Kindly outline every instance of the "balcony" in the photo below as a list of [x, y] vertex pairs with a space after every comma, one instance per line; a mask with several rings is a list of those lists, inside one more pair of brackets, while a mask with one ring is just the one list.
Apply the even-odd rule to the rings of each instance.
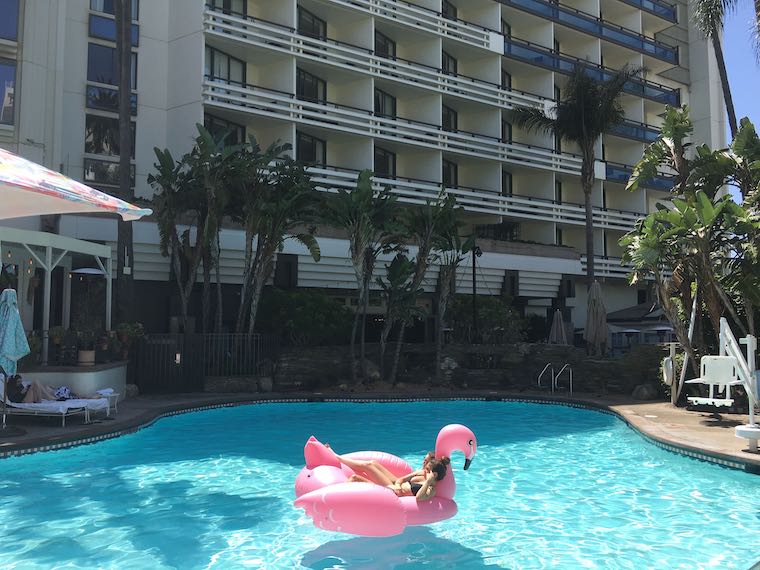
[[561, 24], [635, 50], [675, 65], [678, 65], [678, 52], [677, 48], [596, 17], [590, 14], [546, 0], [499, 0], [501, 3]]
[[[602, 256], [594, 256], [594, 269], [596, 277], [627, 279], [633, 268], [630, 264], [622, 265], [622, 258]], [[587, 269], [587, 261], [588, 257], [583, 253], [581, 256], [581, 264], [584, 274]]]
[[357, 72], [490, 105], [509, 108], [523, 106], [543, 108], [544, 98], [517, 90], [505, 90], [496, 84], [461, 75], [444, 74], [441, 69], [398, 58], [391, 59], [375, 55], [373, 51], [362, 47], [330, 39], [324, 39], [298, 34], [297, 30], [271, 22], [239, 14], [225, 13], [220, 9], [207, 6], [204, 19], [204, 29], [207, 34], [218, 38], [222, 41], [235, 41], [248, 45], [293, 55], [323, 64], [328, 64], [350, 71]]
[[329, 4], [339, 5], [350, 9], [359, 10], [377, 18], [381, 18], [387, 20], [395, 25], [404, 25], [425, 33], [432, 33], [442, 37], [453, 39], [480, 48], [490, 51], [500, 53], [502, 36], [498, 31], [491, 30], [470, 22], [446, 18], [439, 12], [409, 3], [402, 0], [327, 0]]
[[[610, 162], [606, 162], [606, 177], [607, 181], [617, 182], [624, 185], [627, 183], [633, 170], [632, 166]], [[661, 174], [648, 181], [640, 181], [639, 183], [642, 187], [665, 191], [671, 191], [675, 183], [675, 177]]]
[[673, 23], [677, 23], [677, 12], [675, 6], [661, 0], [622, 0], [622, 2], [646, 11], [669, 21]]
[[447, 131], [436, 125], [394, 117], [378, 115], [371, 111], [332, 103], [298, 99], [295, 94], [234, 82], [208, 76], [203, 82], [203, 102], [208, 106], [291, 122], [325, 128], [345, 133], [455, 153], [462, 155], [576, 175], [580, 174], [581, 160], [579, 156], [530, 145], [513, 142], [504, 142], [498, 138], [462, 131]]
[[[582, 65], [589, 76], [601, 81], [610, 79], [615, 74], [614, 70], [549, 49], [527, 41], [514, 38], [505, 38], [504, 56], [530, 64], [539, 66], [566, 74], [571, 74], [576, 65]], [[678, 89], [673, 89], [650, 81], [639, 79], [631, 79], [626, 83], [624, 91], [630, 94], [643, 97], [658, 102], [675, 106], [680, 106], [680, 95]]]
[[[583, 204], [561, 203], [549, 200], [517, 195], [503, 195], [494, 191], [464, 187], [445, 188], [446, 193], [455, 197], [458, 205], [470, 213], [509, 217], [508, 218], [535, 221], [544, 221], [576, 226], [585, 226], [585, 210]], [[377, 191], [389, 186], [401, 203], [420, 205], [436, 199], [443, 187], [440, 183], [423, 180], [399, 177], [383, 177], [375, 176], [372, 181]], [[349, 190], [355, 187], [358, 170], [325, 166], [315, 166], [308, 169], [319, 190], [330, 192], [338, 188]], [[639, 217], [645, 215], [640, 213], [600, 208], [593, 208], [594, 227], [603, 229], [623, 231], [630, 231]]]
[[644, 142], [649, 143], [653, 142], [658, 139], [660, 133], [659, 129], [651, 125], [635, 121], [627, 120], [622, 123], [612, 128], [609, 132], [609, 134]]

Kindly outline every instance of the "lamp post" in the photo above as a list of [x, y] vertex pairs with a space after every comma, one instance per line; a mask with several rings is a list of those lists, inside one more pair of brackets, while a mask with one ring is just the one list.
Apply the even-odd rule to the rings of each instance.
[[482, 251], [476, 244], [472, 250], [472, 309], [474, 340], [479, 338], [478, 332], [477, 315], [477, 301], [476, 278], [476, 258], [482, 256]]

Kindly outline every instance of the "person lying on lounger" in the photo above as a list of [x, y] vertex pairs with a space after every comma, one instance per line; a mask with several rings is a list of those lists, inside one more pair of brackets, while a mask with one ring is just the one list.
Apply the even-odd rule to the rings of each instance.
[[74, 394], [67, 386], [62, 386], [56, 389], [35, 381], [24, 381], [20, 375], [17, 375], [8, 377], [7, 386], [8, 399], [12, 402], [19, 403], [38, 403], [44, 400], [64, 400], [81, 398], [88, 399], [94, 398], [91, 396], [81, 396]]

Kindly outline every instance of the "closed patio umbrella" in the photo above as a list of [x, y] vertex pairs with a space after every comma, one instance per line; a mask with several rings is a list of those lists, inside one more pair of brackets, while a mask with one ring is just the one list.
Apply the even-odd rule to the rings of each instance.
[[2, 403], [3, 412], [2, 417], [2, 430], [0, 430], [0, 437], [19, 435], [26, 432], [17, 428], [7, 428], [5, 408], [7, 384], [8, 376], [15, 375], [17, 371], [17, 361], [29, 353], [30, 349], [18, 309], [16, 290], [6, 288], [0, 295], [0, 365], [4, 372], [2, 387], [3, 394]]
[[583, 337], [587, 345], [587, 350], [589, 353], [593, 349], [594, 354], [605, 352], [608, 337], [607, 312], [602, 296], [601, 288], [598, 282], [594, 281], [589, 291], [587, 305], [587, 321]]
[[548, 339], [548, 344], [557, 344], [566, 345], [568, 344], [566, 330], [563, 319], [561, 310], [557, 309], [554, 314], [552, 323]]
[[118, 214], [126, 221], [136, 220], [151, 213], [151, 209], [143, 209], [111, 196], [0, 148], [0, 219], [53, 214], [108, 212]]

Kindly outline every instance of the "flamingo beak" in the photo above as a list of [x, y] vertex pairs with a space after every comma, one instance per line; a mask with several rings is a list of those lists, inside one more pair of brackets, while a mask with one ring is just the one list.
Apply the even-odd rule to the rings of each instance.
[[466, 458], [465, 461], [463, 469], [466, 470], [468, 470], [471, 464], [472, 460], [471, 458]]

